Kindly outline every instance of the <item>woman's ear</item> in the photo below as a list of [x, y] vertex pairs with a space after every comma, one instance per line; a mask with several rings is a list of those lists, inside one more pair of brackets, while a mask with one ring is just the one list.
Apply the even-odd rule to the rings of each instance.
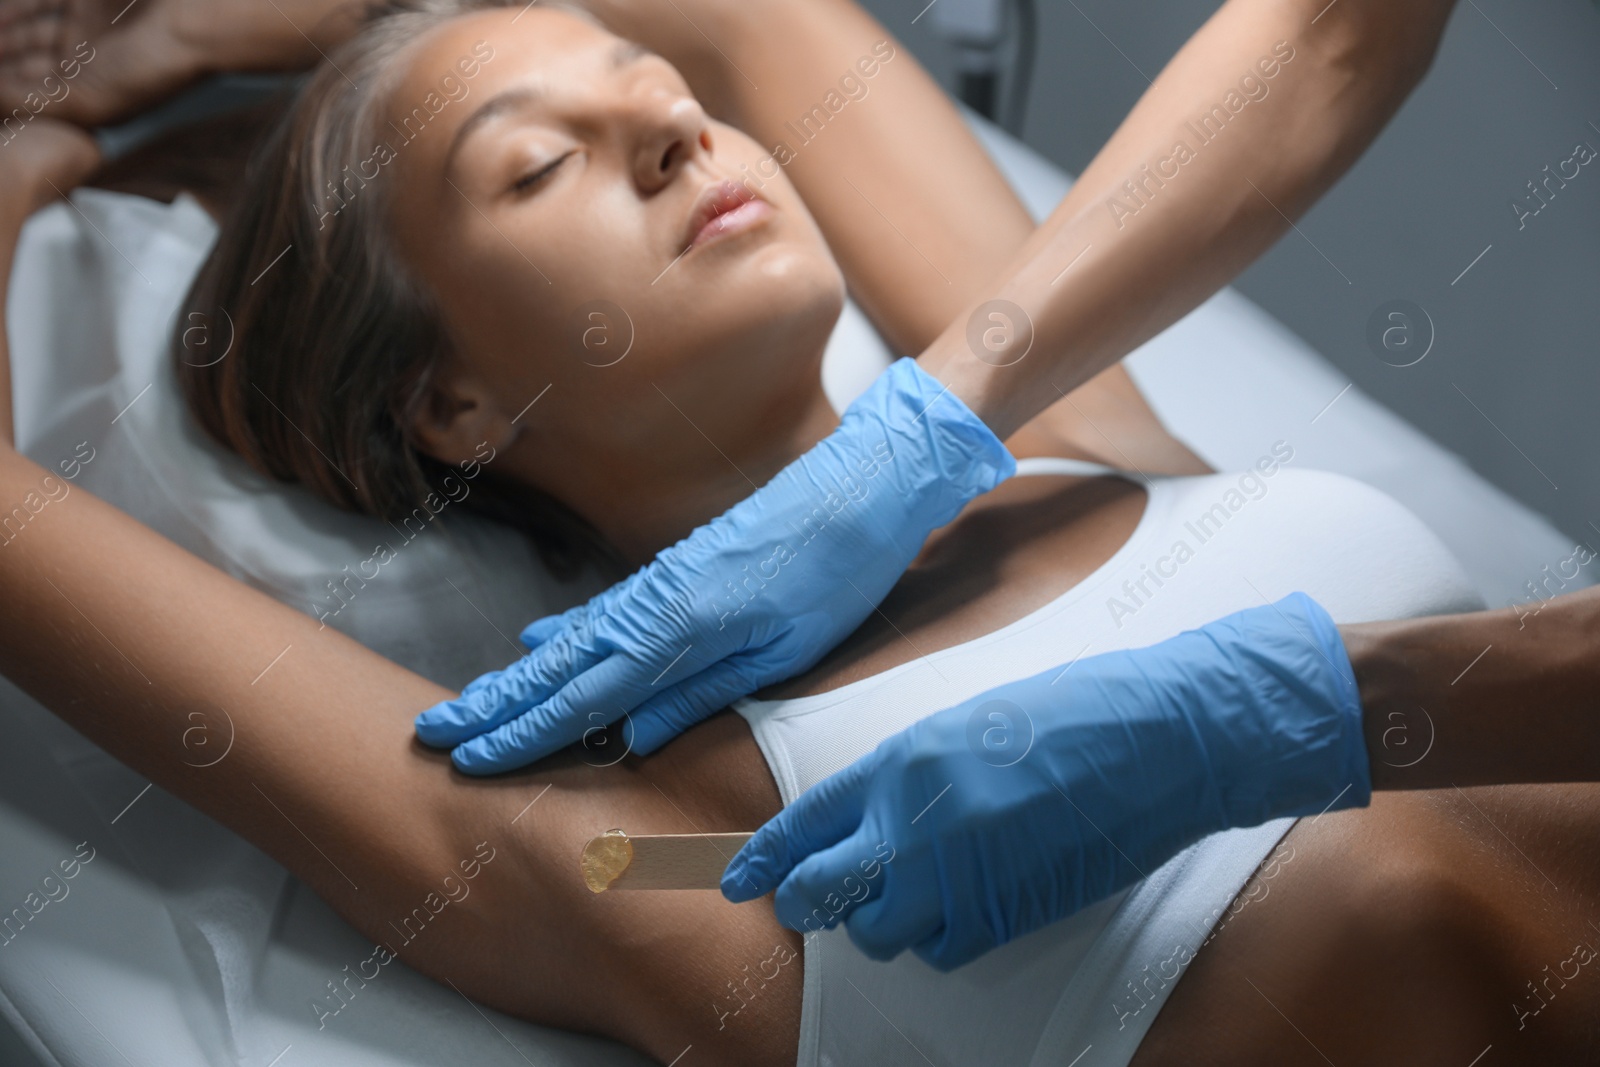
[[502, 408], [491, 390], [480, 380], [457, 369], [441, 368], [430, 383], [425, 396], [413, 415], [409, 429], [419, 450], [439, 461], [450, 464], [463, 463], [481, 455], [481, 446], [486, 442], [497, 451], [506, 449], [516, 436], [513, 415]]

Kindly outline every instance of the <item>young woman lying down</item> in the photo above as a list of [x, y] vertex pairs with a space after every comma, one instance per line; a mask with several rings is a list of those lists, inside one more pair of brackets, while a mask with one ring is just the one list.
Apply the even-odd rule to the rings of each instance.
[[[804, 789], [919, 717], [1078, 653], [1148, 644], [1241, 607], [1304, 590], [1344, 622], [1467, 609], [1475, 599], [1438, 541], [1393, 501], [1346, 479], [1296, 469], [1292, 442], [1273, 443], [1250, 472], [1215, 476], [1161, 429], [1120, 371], [1073, 396], [1008, 442], [1025, 470], [936, 534], [878, 614], [812, 672], [693, 728], [648, 760], [567, 751], [517, 775], [468, 780], [412, 738], [412, 716], [451, 694], [212, 569], [84, 492], [43, 510], [0, 556], [0, 669], [101, 745], [270, 852], [380, 947], [481, 1002], [541, 1023], [614, 1037], [665, 1063], [758, 1063], [1469, 1063], [1489, 1045], [1502, 1062], [1576, 1062], [1594, 1054], [1598, 982], [1565, 969], [1593, 942], [1600, 869], [1578, 842], [1600, 836], [1600, 791], [1548, 786], [1380, 795], [1369, 809], [1213, 836], [1114, 899], [944, 975], [911, 958], [872, 964], [839, 931], [805, 939], [777, 925], [767, 902], [733, 906], [715, 892], [591, 894], [577, 860], [592, 835], [752, 830]], [[679, 0], [664, 14], [613, 4], [604, 12], [654, 53], [553, 7], [405, 6], [330, 49], [254, 163], [192, 302], [229, 309], [238, 331], [231, 354], [208, 368], [177, 362], [196, 419], [257, 466], [345, 506], [391, 515], [488, 444], [499, 501], [555, 558], [598, 557], [635, 565], [735, 502], [832, 427], [818, 368], [848, 283], [886, 335], [908, 352], [929, 340], [1028, 231], [1026, 217], [946, 102], [902, 48], [858, 8], [833, 0], [759, 7]], [[23, 214], [93, 161], [85, 140], [42, 120], [6, 152], [8, 255]], [[187, 714], [221, 706], [238, 727], [231, 758], [200, 773], [180, 760]], [[633, 344], [618, 362], [581, 342], [594, 300], [625, 309]], [[0, 501], [23, 500], [48, 473], [7, 448], [0, 452]], [[784, 127], [837, 89], [850, 101], [805, 143]], [[1054, 456], [1164, 472], [1145, 480], [1089, 473]], [[893, 841], [862, 861], [862, 884], [893, 870]], [[421, 908], [431, 933], [412, 941], [398, 933]], [[763, 164], [783, 140], [788, 163]]]

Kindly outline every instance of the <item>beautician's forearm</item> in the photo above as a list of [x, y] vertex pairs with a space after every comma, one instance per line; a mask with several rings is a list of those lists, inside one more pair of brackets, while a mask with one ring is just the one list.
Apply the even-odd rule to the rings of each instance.
[[1509, 783], [1600, 781], [1600, 587], [1549, 600], [1536, 614], [1513, 609], [1341, 627], [1361, 693], [1374, 789], [1417, 789]]
[[[1231, 0], [1179, 51], [1076, 184], [1066, 199], [987, 294], [1023, 307], [1036, 330], [1031, 354], [1006, 368], [978, 359], [968, 347], [966, 316], [952, 323], [921, 359], [924, 368], [942, 379], [1003, 438], [1051, 402], [1123, 356], [1198, 305], [1272, 244], [1361, 154], [1425, 72], [1454, 0], [1424, 0], [1398, 5], [1378, 0]], [[1239, 90], [1240, 77], [1249, 73], [1268, 88], [1266, 97], [1245, 104], [1211, 140], [1202, 142], [1186, 125]], [[1135, 200], [1124, 185], [1171, 158], [1178, 140], [1187, 141], [1194, 157], [1183, 164], [1167, 163], [1161, 186], [1146, 180], [1147, 196]], [[1255, 66], [1281, 41], [1295, 52], [1268, 81]], [[1113, 197], [1137, 211], [1113, 213]]]

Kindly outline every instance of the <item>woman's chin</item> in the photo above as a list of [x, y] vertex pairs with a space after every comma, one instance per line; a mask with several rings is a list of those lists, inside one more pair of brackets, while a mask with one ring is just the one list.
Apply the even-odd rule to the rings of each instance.
[[835, 290], [842, 294], [844, 286], [843, 276], [832, 256], [820, 255], [815, 248], [787, 242], [774, 242], [760, 248], [751, 254], [744, 266], [758, 277], [788, 288], [800, 287], [810, 291]]
[[785, 347], [820, 352], [826, 345], [840, 317], [845, 302], [845, 290], [841, 279], [823, 274], [799, 272], [771, 274], [774, 284], [761, 298], [765, 315], [755, 330], [786, 339]]
[[825, 321], [827, 331], [831, 331], [843, 308], [846, 290], [843, 276], [834, 260], [828, 256], [818, 256], [814, 250], [787, 245], [774, 245], [763, 249], [747, 261], [748, 279], [755, 291], [752, 295], [773, 317], [815, 322]]

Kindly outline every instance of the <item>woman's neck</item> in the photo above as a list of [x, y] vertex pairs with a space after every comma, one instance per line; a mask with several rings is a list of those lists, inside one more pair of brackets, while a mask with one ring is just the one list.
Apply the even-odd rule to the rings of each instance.
[[584, 516], [629, 564], [639, 566], [752, 494], [834, 429], [839, 420], [818, 384], [799, 397], [786, 396], [732, 424], [695, 417], [662, 392], [662, 404], [671, 403], [678, 411], [652, 429], [647, 449], [627, 444], [613, 454], [593, 454], [579, 467], [569, 467], [561, 485], [548, 489]]

